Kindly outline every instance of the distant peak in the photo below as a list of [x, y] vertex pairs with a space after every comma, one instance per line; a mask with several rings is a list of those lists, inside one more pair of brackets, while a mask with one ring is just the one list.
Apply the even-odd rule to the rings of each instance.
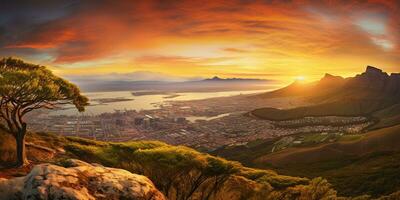
[[325, 73], [324, 78], [331, 78], [336, 77], [334, 75], [327, 73]]
[[343, 79], [343, 77], [339, 76], [331, 75], [333, 74], [326, 73], [322, 79], [320, 80], [332, 80]]
[[385, 72], [384, 73], [381, 69], [371, 66], [367, 66], [366, 71], [362, 74], [361, 75], [361, 76], [365, 76], [371, 78], [376, 78], [380, 77], [381, 78], [386, 78], [390, 76]]
[[211, 78], [204, 79], [204, 81], [215, 81], [226, 80], [224, 79], [223, 79], [217, 76], [215, 76]]
[[214, 76], [214, 77], [209, 80], [220, 80], [222, 79], [217, 76]]
[[382, 73], [384, 72], [380, 69], [372, 66], [367, 66], [366, 71], [366, 73]]

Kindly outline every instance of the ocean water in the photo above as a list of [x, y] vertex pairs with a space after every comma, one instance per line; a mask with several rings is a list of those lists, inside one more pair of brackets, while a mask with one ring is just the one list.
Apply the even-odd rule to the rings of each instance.
[[[243, 94], [250, 94], [264, 92], [268, 90], [250, 90], [248, 91], [235, 91], [213, 92], [195, 92], [175, 93], [173, 94], [180, 95], [174, 98], [168, 98], [172, 94], [156, 94], [137, 96], [132, 95], [131, 91], [107, 92], [94, 92], [84, 93], [90, 100], [91, 105], [87, 107], [85, 112], [80, 114], [91, 115], [97, 115], [103, 113], [109, 113], [114, 112], [117, 110], [146, 110], [157, 109], [161, 105], [166, 103], [169, 101], [176, 101], [197, 100], [218, 97], [225, 97], [238, 95]], [[52, 115], [74, 115], [79, 114], [77, 110], [72, 106], [68, 106], [61, 110], [55, 110], [50, 113]], [[98, 99], [133, 99], [128, 101], [121, 101], [101, 103]]]

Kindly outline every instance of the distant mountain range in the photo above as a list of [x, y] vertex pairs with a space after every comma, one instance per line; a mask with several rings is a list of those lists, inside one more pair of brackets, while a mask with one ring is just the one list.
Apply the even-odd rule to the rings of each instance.
[[248, 81], [261, 82], [259, 81], [263, 82], [267, 80], [263, 79], [255, 79], [239, 78], [221, 78], [217, 76], [212, 77], [214, 78], [203, 79], [202, 81], [246, 81], [246, 82]]
[[209, 92], [222, 91], [245, 90], [259, 90], [268, 89], [270, 83], [276, 82], [272, 80], [260, 79], [227, 78], [220, 78], [216, 76], [211, 78], [196, 80], [177, 81], [153, 80], [142, 80], [138, 81], [132, 80], [117, 80], [85, 79], [71, 80], [74, 82], [85, 92], [94, 91], [122, 91], [145, 90], [159, 91], [178, 92]]
[[256, 97], [261, 98], [270, 98], [293, 97], [298, 97], [303, 98], [311, 104], [311, 106], [301, 107], [287, 110], [283, 110], [272, 108], [262, 108], [251, 112], [258, 117], [274, 120], [282, 120], [294, 118], [299, 118], [307, 116], [322, 116], [331, 115], [346, 116], [373, 115], [375, 112], [392, 107], [400, 106], [400, 73], [393, 73], [389, 75], [381, 70], [371, 66], [367, 66], [366, 71], [354, 77], [348, 78], [344, 78], [327, 74], [320, 80], [315, 82], [304, 84], [297, 81], [288, 86], [281, 89], [266, 93], [261, 94]]

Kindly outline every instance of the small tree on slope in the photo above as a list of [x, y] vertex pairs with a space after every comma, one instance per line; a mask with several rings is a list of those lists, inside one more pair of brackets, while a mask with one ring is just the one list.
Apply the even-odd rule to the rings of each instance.
[[29, 163], [26, 157], [25, 148], [25, 136], [27, 132], [27, 126], [24, 120], [24, 116], [31, 111], [39, 109], [50, 109], [54, 108], [58, 105], [67, 104], [74, 104], [79, 111], [83, 111], [88, 104], [88, 98], [80, 94], [79, 88], [75, 85], [55, 75], [49, 70], [42, 66], [26, 63], [21, 60], [13, 58], [3, 58], [0, 62], [0, 128], [5, 131], [13, 135], [16, 140], [17, 152], [17, 166], [22, 166]]

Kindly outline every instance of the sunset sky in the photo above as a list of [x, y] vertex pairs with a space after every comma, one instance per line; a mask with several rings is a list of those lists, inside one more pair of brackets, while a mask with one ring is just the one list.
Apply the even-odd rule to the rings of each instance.
[[124, 77], [129, 79], [130, 74], [137, 76], [138, 72], [150, 77], [153, 71], [158, 76], [165, 76], [177, 78], [208, 77], [216, 75], [223, 77], [262, 78], [288, 82], [302, 76], [310, 80], [316, 79], [327, 73], [345, 76], [351, 76], [364, 70], [366, 65], [377, 66], [388, 72], [400, 72], [400, 1], [371, 0], [365, 1], [329, 0], [325, 1], [289, 0], [285, 1], [217, 0], [202, 1], [198, 0], [179, 1], [175, 0], [78, 1], [70, 0], [49, 1], [11, 1], [0, 4], [0, 56], [14, 56], [36, 63], [48, 66], [57, 74], [67, 77]]

